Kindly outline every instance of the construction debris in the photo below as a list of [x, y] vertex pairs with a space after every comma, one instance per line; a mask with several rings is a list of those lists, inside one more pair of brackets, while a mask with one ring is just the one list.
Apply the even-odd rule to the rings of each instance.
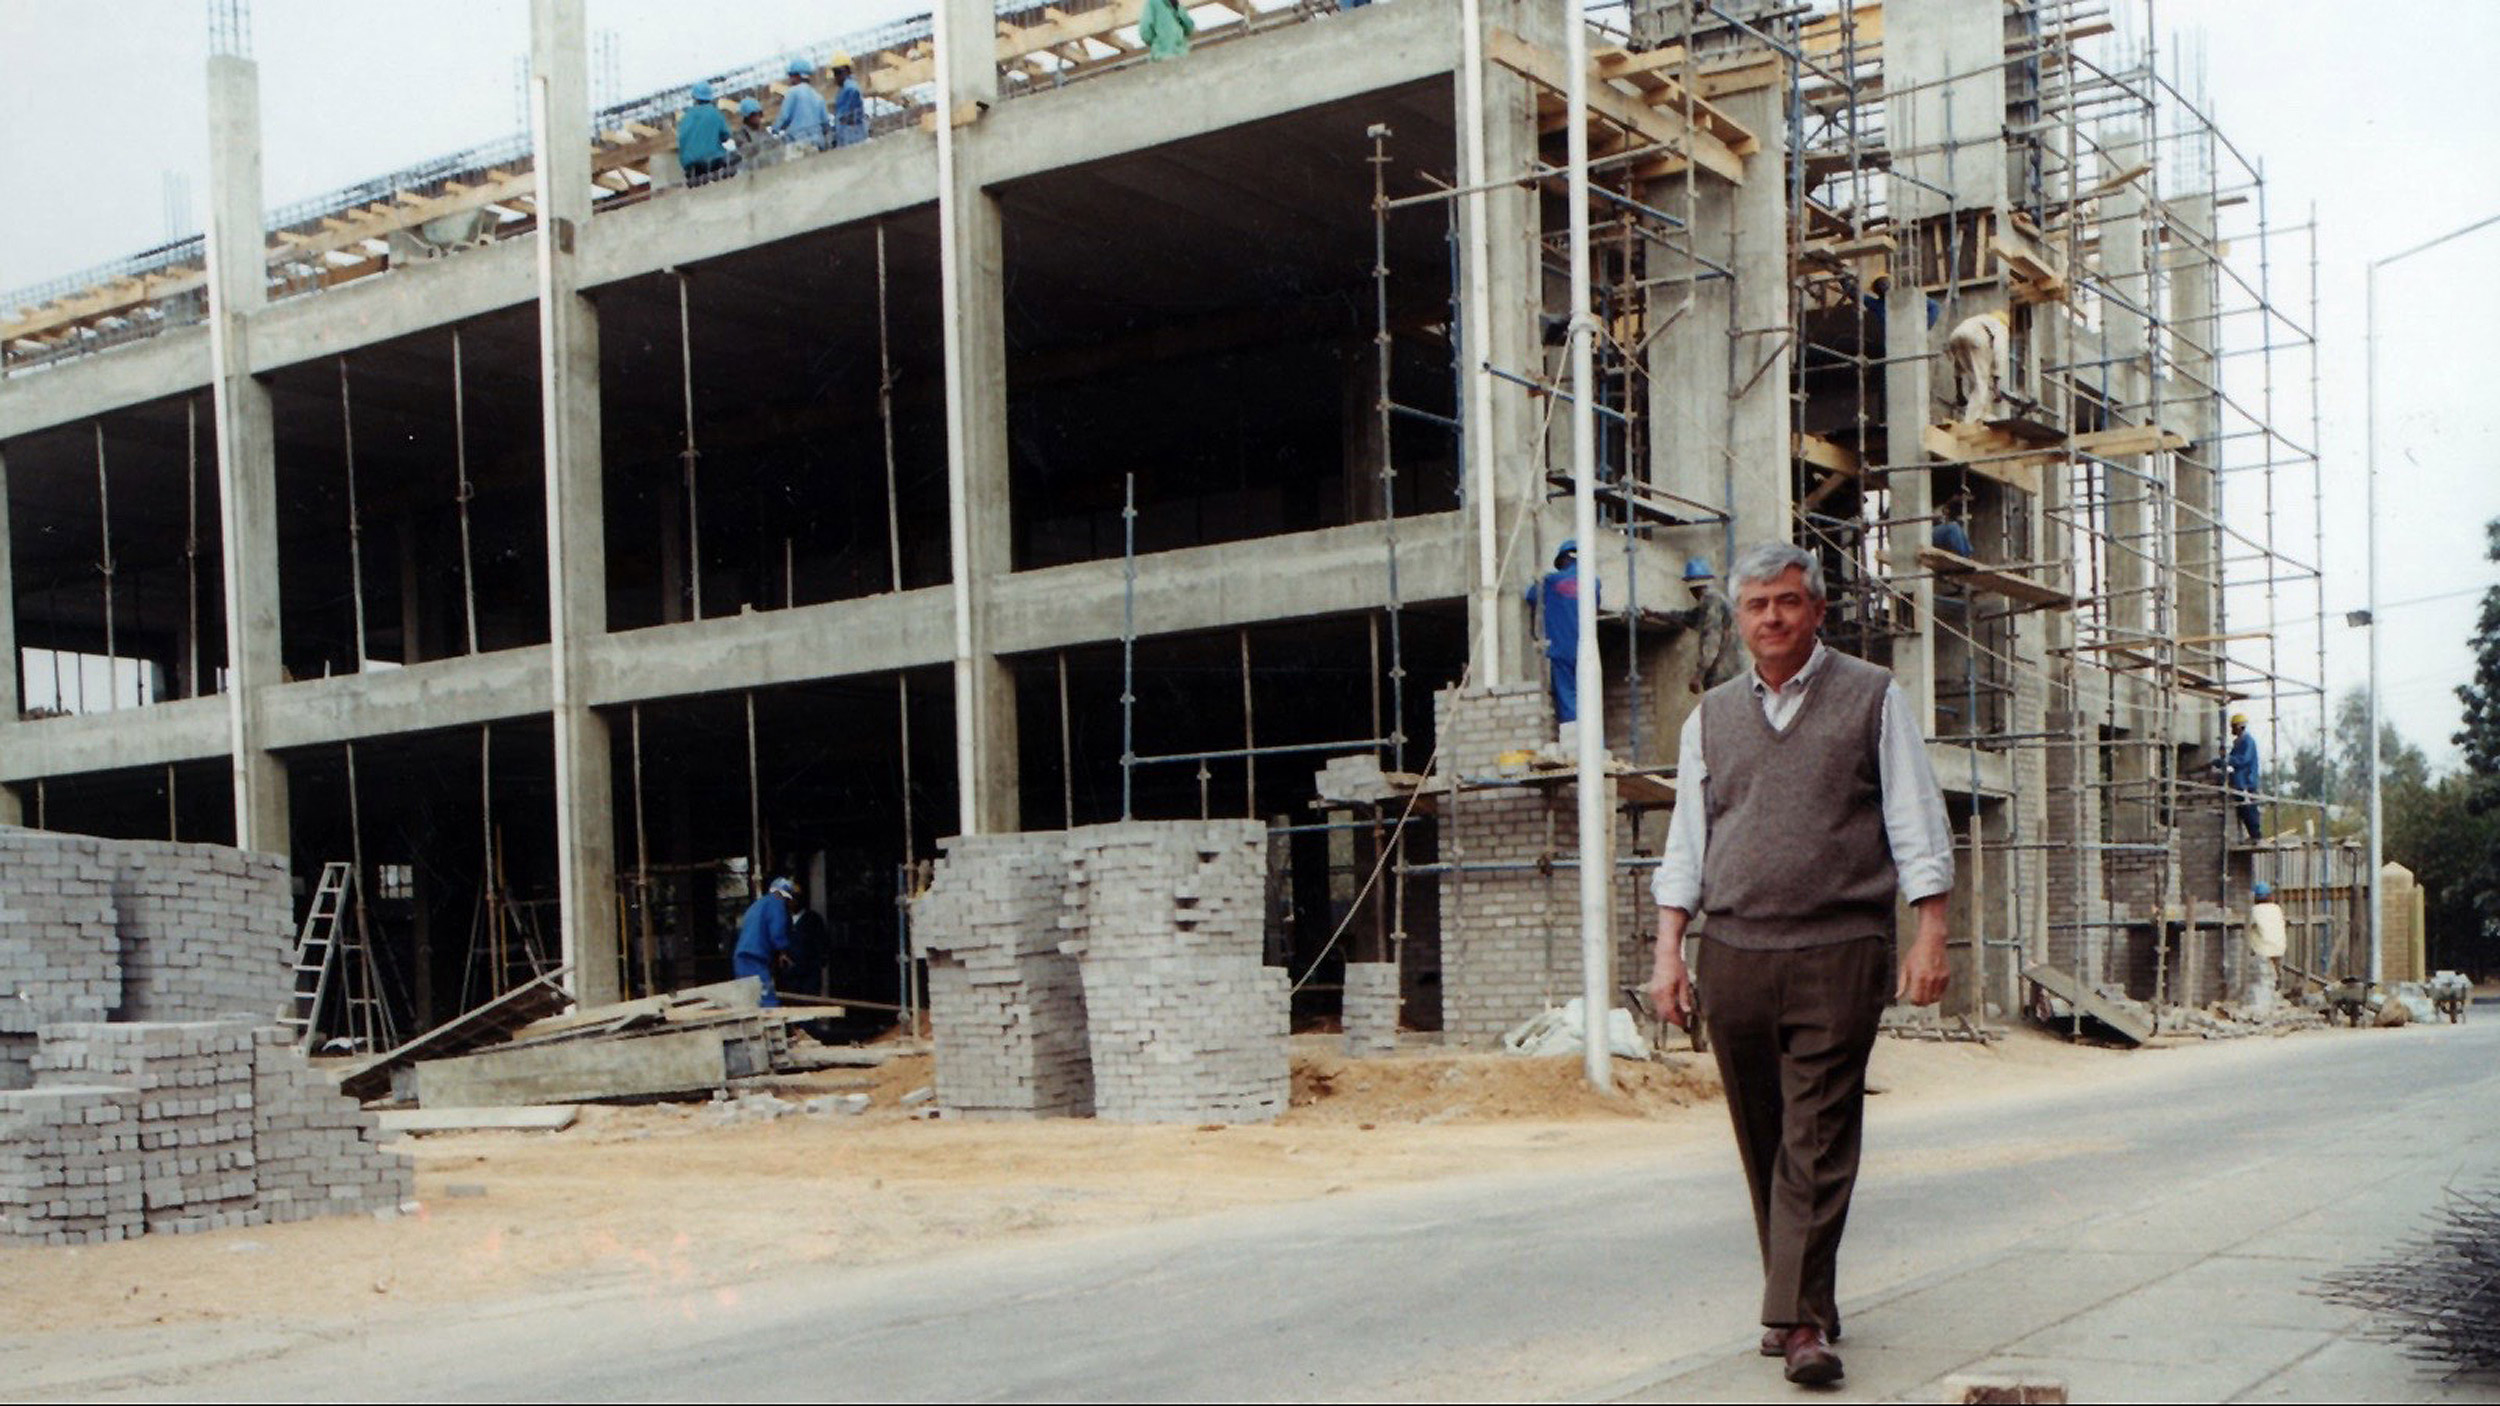
[[393, 1093], [414, 1101], [413, 1086], [403, 1090], [396, 1086], [419, 1059], [444, 1058], [510, 1039], [529, 1024], [561, 1011], [571, 1001], [562, 984], [571, 968], [561, 967], [505, 993], [348, 1070], [340, 1079], [343, 1091], [366, 1101]]
[[746, 979], [548, 1016], [521, 1026], [506, 1043], [461, 1055], [415, 1062], [414, 1087], [418, 1102], [428, 1108], [555, 1104], [694, 1096], [724, 1090], [734, 1081], [793, 1069], [789, 1024], [840, 1013], [838, 1008], [766, 1009], [760, 1006], [761, 983]]
[[380, 1110], [375, 1114], [380, 1132], [387, 1135], [484, 1131], [563, 1131], [578, 1121], [579, 1109], [573, 1105], [542, 1105], [538, 1106], [449, 1109], [400, 1108]]
[[2376, 1319], [2363, 1333], [2400, 1347], [2408, 1356], [2458, 1372], [2489, 1372], [2500, 1368], [2500, 1185], [2488, 1185], [2477, 1192], [2449, 1190], [2427, 1231], [2407, 1239], [2380, 1262], [2333, 1272], [2320, 1281], [2324, 1298], [2369, 1313]]

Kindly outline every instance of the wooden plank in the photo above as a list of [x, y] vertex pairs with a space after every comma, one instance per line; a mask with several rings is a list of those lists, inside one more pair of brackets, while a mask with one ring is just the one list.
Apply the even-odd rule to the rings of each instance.
[[450, 1019], [348, 1070], [339, 1082], [342, 1091], [361, 1100], [378, 1097], [390, 1090], [392, 1071], [421, 1059], [450, 1056], [503, 1040], [536, 1018], [562, 1009], [571, 999], [561, 982], [571, 969], [563, 966]]
[[1823, 436], [1800, 432], [1792, 435], [1792, 454], [1796, 460], [1828, 472], [1857, 476], [1863, 471], [1859, 457], [1855, 452]]
[[708, 1012], [728, 1010], [754, 1011], [761, 1006], [761, 981], [753, 976], [723, 982], [567, 1012], [532, 1021], [514, 1032], [513, 1039], [530, 1039], [643, 1015], [664, 1019], [685, 1008], [699, 1008]]
[[[1651, 108], [1594, 75], [1586, 86], [1589, 113], [1659, 146], [1681, 150], [1698, 166], [1736, 185], [1745, 178], [1745, 160], [1718, 137], [1684, 123], [1679, 113]], [[1565, 93], [1569, 78], [1562, 59], [1506, 30], [1495, 28], [1486, 33], [1486, 58], [1555, 93]]]
[[2163, 450], [2173, 450], [2184, 447], [2188, 442], [2185, 436], [2177, 432], [2153, 426], [2122, 426], [2070, 436], [2067, 446], [2075, 452], [2106, 458], [2116, 458]]
[[1985, 564], [1931, 544], [1918, 549], [1917, 560], [1920, 566], [1968, 588], [2000, 595], [2038, 608], [2071, 609], [2075, 602], [2071, 595], [2024, 576], [1991, 568]]
[[2146, 1015], [2105, 999], [2059, 968], [2041, 962], [2023, 970], [2024, 977], [2051, 994], [2063, 1000], [2073, 1009], [2110, 1028], [2132, 1043], [2140, 1045], [2154, 1036], [2156, 1026]]
[[2042, 491], [2044, 466], [2060, 457], [2056, 451], [2043, 451], [2040, 447], [1994, 427], [1955, 423], [1926, 426], [1922, 444], [1930, 455], [1963, 465], [1984, 476], [2036, 495]]

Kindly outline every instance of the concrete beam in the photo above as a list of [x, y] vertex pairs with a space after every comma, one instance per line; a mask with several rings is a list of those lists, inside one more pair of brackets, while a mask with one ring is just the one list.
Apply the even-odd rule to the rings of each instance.
[[1184, 62], [1144, 65], [1061, 89], [1012, 99], [982, 135], [982, 178], [991, 185], [1144, 150], [1289, 112], [1449, 73], [1459, 62], [1459, 33], [1445, 5], [1403, 4], [1377, 7], [1355, 24], [1308, 23], [1194, 53]]
[[[1179, 633], [1341, 614], [1386, 604], [1382, 529], [1374, 522], [1307, 533], [1157, 553], [1139, 558], [1135, 625], [1140, 636]], [[1018, 573], [1001, 584], [996, 595], [991, 642], [1001, 654], [1018, 654], [1118, 640], [1121, 628], [1123, 563], [1115, 559]], [[1472, 542], [1456, 512], [1404, 518], [1398, 522], [1401, 595], [1407, 604], [1466, 598], [1474, 569]]]
[[268, 693], [269, 720], [264, 739], [272, 749], [293, 749], [544, 715], [550, 708], [549, 650], [542, 645], [285, 684]]
[[582, 683], [591, 703], [602, 707], [719, 692], [752, 690], [946, 664], [952, 656], [946, 587], [930, 587], [894, 594], [654, 627], [607, 636], [589, 654]]
[[579, 271], [583, 287], [596, 287], [753, 248], [827, 228], [869, 220], [934, 202], [938, 196], [932, 138], [898, 132], [861, 145], [794, 159], [726, 181], [664, 191], [644, 203], [598, 217], [582, 249]]
[[532, 302], [538, 291], [533, 239], [516, 238], [485, 248], [399, 266], [384, 274], [270, 306], [254, 316], [252, 339], [252, 370], [264, 375], [305, 362], [330, 357]]
[[228, 700], [212, 696], [154, 704], [143, 708], [0, 723], [0, 783], [19, 784], [40, 779], [225, 758], [231, 755]]
[[203, 326], [165, 332], [147, 340], [41, 369], [12, 373], [0, 391], [0, 441], [98, 416], [207, 385], [212, 377], [210, 334]]

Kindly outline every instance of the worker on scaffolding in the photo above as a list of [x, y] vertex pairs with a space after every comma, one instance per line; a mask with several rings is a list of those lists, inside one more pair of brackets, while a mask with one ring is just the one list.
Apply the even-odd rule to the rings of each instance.
[[1197, 27], [1186, 6], [1175, 0], [1146, 0], [1139, 27], [1139, 37], [1146, 46], [1151, 60], [1166, 60], [1186, 56]]
[[1691, 607], [1674, 615], [1675, 621], [1695, 635], [1696, 645], [1688, 691], [1697, 694], [1737, 676], [1744, 664], [1731, 609], [1724, 594], [1716, 589], [1714, 572], [1708, 558], [1696, 557], [1688, 559], [1681, 577], [1694, 596]]
[[1947, 338], [1946, 351], [1955, 373], [1957, 393], [1964, 403], [1960, 418], [1964, 423], [1981, 424], [1991, 416], [2010, 378], [2010, 313], [2002, 308], [1967, 317], [1953, 328]]
[[2248, 729], [2248, 717], [2243, 713], [2235, 713], [2228, 719], [2233, 741], [2225, 757], [2207, 762], [2204, 770], [2223, 772], [2225, 784], [2232, 797], [2232, 803], [2249, 842], [2255, 843], [2263, 839], [2261, 809], [2256, 797], [2260, 787], [2260, 758], [2258, 745]]
[[706, 80], [693, 84], [690, 107], [682, 114], [677, 127], [677, 151], [680, 165], [688, 185], [700, 185], [724, 176], [731, 166], [730, 133], [727, 119], [717, 106], [715, 88]]
[[1966, 524], [1969, 500], [1968, 493], [1955, 493], [1946, 500], [1941, 511], [1941, 517], [1931, 531], [1932, 546], [1974, 560], [1977, 554]]
[[770, 130], [793, 147], [803, 143], [822, 150], [832, 140], [832, 128], [824, 98], [812, 86], [813, 66], [806, 58], [792, 58], [785, 67], [789, 86]]
[[869, 133], [863, 94], [855, 78], [852, 60], [848, 52], [837, 52], [831, 60], [831, 71], [836, 83], [836, 94], [832, 106], [833, 146], [846, 147], [865, 141]]
[[736, 162], [743, 167], [751, 168], [764, 164], [764, 155], [772, 143], [763, 119], [761, 104], [754, 97], [744, 97], [737, 104], [737, 119], [732, 131]]
[[732, 957], [734, 978], [757, 977], [761, 984], [761, 1005], [776, 1008], [780, 1003], [775, 983], [776, 971], [790, 967], [793, 936], [792, 913], [800, 904], [798, 886], [791, 878], [774, 878], [766, 893], [755, 900], [743, 913]]
[[1551, 570], [1525, 592], [1529, 604], [1535, 608], [1548, 664], [1549, 690], [1557, 723], [1557, 747], [1568, 754], [1576, 744], [1579, 644], [1577, 615], [1580, 579], [1575, 540], [1567, 539], [1558, 547]]

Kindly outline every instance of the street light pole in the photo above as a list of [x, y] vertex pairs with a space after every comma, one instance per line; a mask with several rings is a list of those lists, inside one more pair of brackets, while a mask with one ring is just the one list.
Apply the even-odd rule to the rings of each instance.
[[2368, 885], [2369, 981], [2379, 981], [2383, 972], [2383, 917], [2381, 871], [2383, 866], [2381, 718], [2376, 425], [2377, 387], [2376, 282], [2379, 269], [2500, 221], [2496, 213], [2412, 247], [2370, 262], [2365, 273], [2365, 473], [2367, 544], [2367, 628], [2368, 834]]

